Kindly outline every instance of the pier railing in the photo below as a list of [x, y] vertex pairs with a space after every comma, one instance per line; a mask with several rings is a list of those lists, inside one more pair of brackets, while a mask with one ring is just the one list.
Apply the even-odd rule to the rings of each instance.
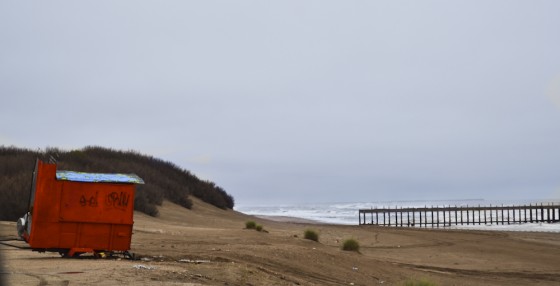
[[545, 204], [509, 206], [474, 206], [410, 207], [405, 208], [401, 207], [361, 209], [359, 211], [359, 225], [371, 225], [395, 227], [447, 227], [459, 225], [513, 224], [543, 222], [550, 223], [555, 223], [560, 222], [560, 204]]

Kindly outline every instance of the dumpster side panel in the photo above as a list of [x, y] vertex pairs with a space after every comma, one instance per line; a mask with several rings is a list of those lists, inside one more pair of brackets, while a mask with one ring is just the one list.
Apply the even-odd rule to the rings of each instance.
[[112, 249], [115, 250], [128, 250], [130, 249], [131, 241], [133, 226], [131, 225], [114, 225], [112, 236]]
[[60, 241], [57, 248], [89, 248], [97, 250], [103, 250], [124, 251], [130, 249], [132, 230], [132, 225], [103, 224], [87, 223], [60, 223], [61, 226]]
[[100, 250], [112, 250], [110, 246], [111, 236], [111, 224], [98, 224], [85, 223], [79, 224], [78, 241], [76, 247], [97, 249]]
[[58, 244], [59, 248], [70, 248], [74, 246], [78, 240], [77, 241], [78, 235], [78, 223], [60, 223], [60, 233], [59, 242]]
[[58, 213], [60, 198], [60, 186], [55, 179], [56, 169], [56, 165], [52, 164], [44, 164], [43, 162], [38, 170], [36, 186], [36, 193], [32, 216], [35, 215], [36, 221], [47, 222], [58, 222]]
[[52, 246], [56, 246], [58, 242], [59, 227], [58, 222], [59, 218], [58, 214], [60, 197], [59, 184], [55, 181], [56, 171], [56, 165], [52, 164], [46, 164], [40, 161], [37, 166], [36, 183], [35, 196], [33, 204], [30, 209], [31, 219], [30, 218], [31, 227], [31, 231], [28, 243], [34, 248], [40, 248]]
[[33, 248], [57, 248], [59, 241], [59, 233], [60, 225], [56, 222], [46, 222], [38, 221], [33, 224], [33, 228], [31, 238], [29, 245]]
[[89, 183], [66, 181], [59, 181], [61, 185], [59, 224], [61, 225], [60, 242], [57, 248], [90, 248], [96, 250], [124, 251], [130, 249], [133, 219], [135, 185], [131, 184], [103, 183]]
[[133, 224], [133, 207], [135, 185], [131, 184], [99, 183], [86, 183], [66, 181], [60, 181], [62, 186], [60, 209], [60, 221], [67, 222], [82, 222], [101, 223], [124, 224]]

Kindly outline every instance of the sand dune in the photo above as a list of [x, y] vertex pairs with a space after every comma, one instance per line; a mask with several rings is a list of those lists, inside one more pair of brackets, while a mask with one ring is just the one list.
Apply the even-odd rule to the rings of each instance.
[[[295, 223], [282, 219], [278, 221], [248, 216], [231, 210], [221, 210], [195, 199], [193, 210], [188, 210], [168, 202], [163, 203], [158, 219], [135, 212], [134, 232], [131, 251], [145, 260], [93, 259], [87, 256], [79, 259], [62, 259], [56, 254], [38, 253], [5, 245], [0, 245], [6, 268], [3, 275], [11, 285], [259, 285], [402, 285], [408, 280], [427, 280], [440, 285], [560, 285], [560, 235], [552, 233], [519, 233], [441, 230], [420, 230], [330, 225], [303, 222]], [[4, 240], [16, 238], [15, 222], [0, 222], [0, 237]], [[361, 243], [361, 253], [341, 251], [341, 242], [348, 238], [354, 238]], [[316, 230], [320, 234], [319, 243], [303, 239], [303, 231], [308, 228]], [[243, 229], [247, 220], [256, 220], [267, 232]], [[9, 241], [14, 245], [26, 245], [21, 242]]]

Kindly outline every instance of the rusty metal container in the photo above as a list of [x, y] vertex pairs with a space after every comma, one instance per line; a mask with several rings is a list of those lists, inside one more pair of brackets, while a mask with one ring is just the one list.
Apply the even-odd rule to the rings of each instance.
[[58, 252], [64, 256], [73, 256], [88, 252], [98, 253], [108, 251], [126, 251], [130, 250], [133, 222], [135, 184], [143, 184], [142, 179], [133, 174], [111, 174], [89, 173], [56, 170], [56, 164], [50, 164], [37, 160], [33, 178], [28, 213], [18, 221], [18, 232], [34, 251], [49, 251]]

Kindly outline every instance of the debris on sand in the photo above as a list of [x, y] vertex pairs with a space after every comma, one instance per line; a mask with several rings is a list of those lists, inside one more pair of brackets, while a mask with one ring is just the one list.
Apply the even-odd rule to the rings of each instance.
[[138, 265], [133, 265], [133, 268], [138, 269], [143, 269], [152, 270], [157, 268], [153, 266], [148, 266], [140, 264], [136, 264]]
[[209, 263], [212, 261], [208, 260], [195, 260], [185, 259], [181, 259], [177, 261], [180, 262], [187, 263], [200, 264], [205, 263]]

